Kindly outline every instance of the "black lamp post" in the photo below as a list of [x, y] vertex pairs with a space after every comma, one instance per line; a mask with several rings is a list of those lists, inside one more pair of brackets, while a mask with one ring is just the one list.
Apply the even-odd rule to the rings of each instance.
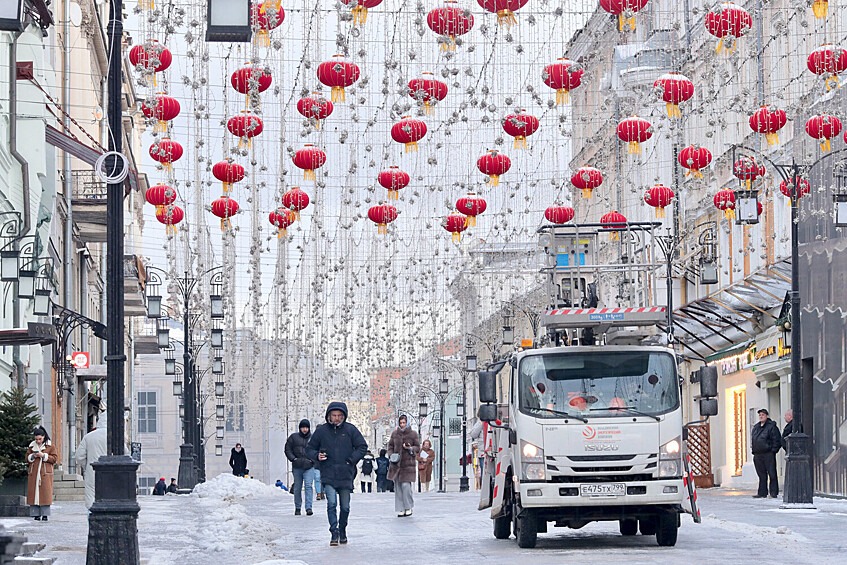
[[137, 518], [140, 509], [136, 499], [136, 472], [139, 464], [125, 453], [125, 438], [124, 415], [125, 408], [124, 291], [124, 195], [123, 182], [116, 173], [127, 165], [122, 153], [123, 132], [122, 121], [122, 72], [123, 0], [110, 0], [108, 91], [109, 156], [105, 166], [110, 173], [110, 181], [107, 185], [107, 332], [107, 389], [108, 417], [107, 428], [108, 456], [104, 456], [92, 465], [95, 471], [95, 501], [90, 509], [87, 554], [87, 565], [112, 565], [116, 563], [138, 565], [140, 561], [138, 541]]
[[[423, 439], [420, 439], [421, 435], [421, 429], [423, 420], [427, 417], [428, 411], [428, 405], [423, 397], [419, 401], [418, 424], [418, 432], [419, 440], [423, 443]], [[421, 492], [421, 486], [420, 473], [418, 473], [418, 492]]]
[[467, 425], [466, 402], [466, 380], [467, 374], [477, 371], [477, 356], [469, 353], [466, 357], [465, 371], [462, 374], [462, 390], [461, 403], [457, 403], [457, 414], [462, 420], [462, 474], [459, 488], [460, 492], [467, 492], [469, 489], [469, 479], [467, 475], [467, 465], [468, 461], [467, 452]]
[[444, 483], [445, 465], [446, 460], [445, 456], [447, 428], [446, 424], [445, 407], [446, 400], [449, 393], [449, 381], [444, 374], [439, 381], [439, 393], [437, 397], [440, 404], [439, 408], [440, 412], [440, 426], [441, 424], [439, 443], [439, 488], [438, 492], [442, 493], [446, 492]]

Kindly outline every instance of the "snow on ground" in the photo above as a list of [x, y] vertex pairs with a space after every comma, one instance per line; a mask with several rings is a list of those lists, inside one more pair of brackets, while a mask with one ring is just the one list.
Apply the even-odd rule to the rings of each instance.
[[256, 498], [264, 496], [279, 496], [288, 493], [279, 488], [267, 485], [260, 481], [252, 479], [237, 477], [231, 474], [221, 474], [206, 482], [198, 484], [191, 493], [193, 497], [218, 499], [231, 501], [237, 499]]

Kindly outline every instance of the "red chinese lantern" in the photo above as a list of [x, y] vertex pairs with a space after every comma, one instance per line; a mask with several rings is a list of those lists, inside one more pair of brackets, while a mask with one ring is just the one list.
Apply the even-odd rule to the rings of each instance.
[[547, 86], [556, 90], [556, 105], [568, 104], [570, 97], [569, 92], [574, 89], [580, 86], [584, 70], [580, 65], [566, 58], [559, 58], [556, 62], [546, 66], [542, 74], [542, 79]]
[[600, 223], [603, 228], [611, 231], [610, 236], [610, 240], [620, 240], [619, 232], [627, 228], [627, 221], [626, 217], [617, 211], [613, 211], [605, 214], [600, 218]]
[[467, 217], [468, 227], [476, 227], [476, 216], [484, 213], [487, 208], [487, 203], [483, 198], [472, 193], [468, 193], [468, 195], [457, 200], [456, 205], [456, 209]]
[[251, 19], [254, 30], [254, 44], [260, 46], [270, 46], [270, 31], [280, 26], [283, 22], [285, 18], [285, 12], [280, 3], [274, 2], [265, 2], [261, 3], [253, 3], [251, 10]]
[[646, 191], [644, 195], [644, 202], [650, 206], [655, 208], [655, 214], [656, 218], [665, 218], [665, 209], [672, 201], [675, 195], [672, 189], [663, 185], [659, 184], [653, 186]]
[[415, 119], [405, 115], [401, 120], [392, 126], [391, 133], [392, 139], [397, 142], [405, 144], [405, 152], [410, 152], [417, 151], [417, 143], [427, 134], [427, 125], [421, 120]]
[[410, 182], [411, 178], [409, 174], [401, 170], [396, 166], [391, 166], [389, 169], [382, 171], [378, 174], [378, 181], [381, 186], [388, 190], [388, 198], [394, 200], [398, 200], [398, 192], [407, 186]]
[[325, 164], [327, 157], [325, 152], [311, 144], [305, 144], [303, 148], [297, 150], [293, 157], [293, 164], [304, 171], [304, 180], [314, 181], [316, 178], [315, 169], [319, 168]]
[[155, 206], [157, 214], [165, 208], [175, 202], [177, 197], [177, 193], [175, 189], [167, 185], [160, 184], [148, 188], [145, 194], [145, 198], [148, 203]]
[[725, 51], [734, 52], [736, 48], [736, 39], [741, 37], [752, 28], [752, 17], [746, 10], [731, 2], [722, 2], [719, 6], [706, 14], [704, 22], [708, 32], [719, 40], [716, 50], [719, 54]]
[[666, 104], [666, 111], [669, 118], [681, 118], [681, 113], [679, 108], [679, 104], [689, 100], [693, 97], [694, 91], [694, 84], [690, 79], [681, 73], [671, 72], [660, 76], [654, 83], [654, 87], [663, 100]]
[[474, 18], [470, 11], [458, 6], [456, 0], [445, 0], [444, 5], [430, 11], [427, 16], [428, 27], [439, 36], [440, 50], [445, 51], [456, 51], [456, 38], [467, 33], [473, 28]]
[[593, 167], [586, 166], [578, 168], [571, 177], [571, 182], [573, 186], [581, 190], [583, 198], [591, 198], [594, 189], [600, 186], [604, 179], [601, 171]]
[[154, 131], [161, 133], [167, 132], [168, 126], [168, 122], [176, 118], [180, 113], [181, 109], [179, 101], [173, 97], [158, 93], [153, 101], [145, 100], [141, 107], [142, 112], [145, 117], [149, 119], [156, 119], [157, 121]]
[[273, 79], [269, 70], [252, 65], [248, 65], [233, 72], [231, 76], [231, 83], [234, 89], [238, 92], [245, 95], [248, 105], [252, 94], [264, 92], [269, 89], [272, 84]]
[[262, 119], [258, 116], [252, 114], [248, 111], [243, 111], [239, 115], [231, 117], [227, 122], [227, 129], [233, 135], [239, 138], [239, 147], [250, 147], [252, 142], [252, 138], [261, 134], [264, 126]]
[[344, 102], [346, 98], [345, 88], [349, 87], [355, 83], [360, 77], [360, 68], [354, 63], [337, 54], [333, 56], [330, 60], [319, 63], [317, 71], [317, 78], [323, 84], [331, 88], [331, 98], [332, 102]]
[[635, 31], [636, 27], [636, 23], [635, 14], [646, 6], [648, 0], [600, 0], [600, 6], [607, 12], [618, 17], [618, 23], [619, 31], [623, 32], [627, 30]]
[[820, 19], [825, 19], [828, 14], [828, 0], [814, 0], [812, 3], [812, 10], [815, 18]]
[[486, 154], [480, 157], [477, 161], [477, 166], [480, 171], [489, 177], [489, 184], [492, 186], [499, 186], [499, 177], [507, 172], [511, 166], [511, 161], [508, 156], [499, 152], [498, 150], [489, 150]]
[[839, 82], [838, 75], [847, 69], [847, 50], [840, 47], [836, 47], [830, 44], [825, 44], [815, 50], [807, 57], [807, 66], [810, 71], [820, 76], [829, 75], [826, 81], [826, 90], [829, 91], [838, 86]]
[[409, 96], [423, 104], [425, 113], [431, 115], [434, 104], [443, 100], [446, 96], [448, 92], [448, 85], [442, 81], [436, 80], [432, 72], [423, 72], [421, 77], [410, 80], [408, 84], [409, 92]]
[[778, 132], [787, 122], [787, 116], [785, 111], [768, 105], [765, 105], [758, 109], [749, 119], [750, 128], [757, 133], [764, 134], [767, 142], [769, 146], [779, 145], [779, 139]]
[[765, 170], [764, 166], [757, 163], [753, 157], [749, 156], [744, 156], [733, 163], [733, 173], [735, 177], [744, 182], [747, 190], [751, 190], [753, 182], [759, 177], [765, 175]]
[[681, 166], [687, 170], [685, 176], [693, 175], [696, 178], [704, 178], [701, 170], [709, 165], [712, 160], [712, 154], [708, 149], [695, 145], [685, 147], [681, 150], [678, 156], [678, 161]]
[[716, 208], [723, 211], [726, 219], [731, 221], [735, 216], [734, 210], [735, 210], [736, 197], [734, 191], [727, 189], [722, 189], [714, 196], [713, 201]]
[[283, 206], [295, 212], [296, 220], [300, 220], [300, 211], [308, 207], [310, 200], [308, 194], [303, 191], [298, 187], [293, 187], [285, 192], [282, 197]]
[[821, 150], [826, 153], [831, 150], [831, 139], [836, 137], [842, 132], [842, 123], [840, 119], [833, 115], [825, 114], [814, 116], [807, 121], [805, 125], [805, 130], [809, 136], [819, 141]]
[[223, 183], [223, 191], [225, 195], [232, 189], [232, 185], [243, 180], [246, 176], [246, 172], [243, 166], [229, 159], [215, 164], [212, 169], [212, 173], [215, 178]]
[[461, 233], [467, 229], [468, 225], [468, 218], [462, 214], [456, 213], [451, 213], [446, 217], [442, 223], [443, 228], [452, 234], [452, 239], [453, 243], [459, 243], [461, 240]]
[[287, 228], [291, 226], [297, 219], [295, 212], [287, 208], [281, 207], [273, 211], [269, 215], [269, 222], [278, 229], [278, 233], [277, 237], [281, 238], [287, 235]]
[[142, 44], [133, 46], [129, 53], [129, 60], [139, 73], [140, 72], [153, 75], [154, 87], [157, 83], [155, 74], [167, 70], [172, 63], [173, 58], [170, 50], [160, 44], [155, 39], [151, 39]]
[[633, 154], [641, 154], [641, 144], [652, 137], [653, 131], [652, 126], [648, 120], [635, 116], [621, 120], [617, 127], [617, 137], [628, 144], [628, 153]]
[[498, 25], [510, 27], [517, 24], [514, 12], [523, 7], [529, 0], [477, 0], [478, 4], [486, 11], [497, 14], [498, 21]]
[[539, 122], [538, 118], [530, 114], [526, 114], [524, 109], [521, 109], [516, 112], [508, 115], [502, 120], [502, 126], [505, 132], [514, 138], [513, 145], [515, 149], [527, 148], [527, 137], [531, 135], [537, 131], [539, 127]]
[[798, 199], [803, 197], [811, 192], [811, 186], [809, 181], [801, 177], [794, 177], [793, 182], [792, 179], [782, 181], [779, 188], [780, 192], [789, 199], [789, 206], [791, 203], [791, 199], [796, 186], [797, 195]]
[[398, 216], [398, 212], [396, 208], [389, 204], [379, 204], [371, 207], [368, 211], [368, 216], [371, 221], [377, 224], [378, 228], [378, 234], [383, 235], [387, 234], [387, 225], [395, 220]]
[[300, 114], [311, 121], [316, 129], [320, 129], [320, 121], [325, 119], [332, 114], [334, 107], [333, 103], [325, 98], [320, 92], [313, 92], [310, 96], [302, 98], [297, 102], [297, 109]]
[[352, 8], [353, 24], [355, 26], [364, 26], [367, 20], [368, 10], [381, 4], [383, 0], [340, 0], [346, 5], [353, 3], [357, 4]]
[[545, 218], [551, 223], [559, 225], [569, 222], [575, 217], [575, 210], [571, 207], [562, 205], [557, 203], [547, 208], [544, 213]]
[[166, 226], [166, 234], [171, 235], [175, 234], [177, 231], [176, 225], [180, 223], [184, 217], [184, 210], [178, 206], [172, 205], [168, 206], [165, 206], [157, 210], [156, 215], [157, 220]]
[[149, 154], [152, 159], [160, 163], [167, 172], [172, 171], [172, 163], [180, 159], [183, 155], [183, 147], [179, 143], [168, 138], [163, 138], [149, 147]]
[[220, 225], [222, 232], [231, 229], [231, 223], [230, 218], [238, 212], [239, 206], [237, 202], [232, 198], [226, 195], [225, 194], [211, 203], [211, 210], [214, 215], [220, 218]]

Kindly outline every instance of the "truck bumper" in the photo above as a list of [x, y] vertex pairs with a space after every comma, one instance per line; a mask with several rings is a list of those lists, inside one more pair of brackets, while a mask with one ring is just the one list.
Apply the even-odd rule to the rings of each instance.
[[625, 507], [661, 506], [670, 507], [683, 505], [686, 496], [682, 479], [665, 479], [653, 481], [626, 482], [627, 494], [618, 496], [580, 496], [580, 483], [523, 483], [519, 485], [521, 507], [526, 509], [545, 508]]

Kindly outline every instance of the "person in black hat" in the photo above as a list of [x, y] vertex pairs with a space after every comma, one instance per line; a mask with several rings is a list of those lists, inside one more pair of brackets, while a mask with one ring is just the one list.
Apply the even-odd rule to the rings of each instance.
[[776, 455], [782, 447], [782, 438], [778, 427], [774, 421], [770, 419], [768, 411], [763, 408], [758, 410], [759, 421], [752, 427], [751, 444], [754, 465], [759, 479], [758, 491], [754, 498], [765, 498], [770, 494], [771, 498], [777, 498], [779, 493], [776, 462]]
[[306, 448], [312, 436], [309, 419], [302, 419], [299, 424], [299, 431], [291, 434], [287, 439], [284, 449], [285, 456], [291, 462], [294, 479], [291, 492], [294, 496], [295, 508], [294, 515], [301, 515], [302, 497], [302, 490], [305, 485], [305, 501], [306, 515], [313, 516], [313, 488], [315, 477], [314, 462], [306, 456]]

